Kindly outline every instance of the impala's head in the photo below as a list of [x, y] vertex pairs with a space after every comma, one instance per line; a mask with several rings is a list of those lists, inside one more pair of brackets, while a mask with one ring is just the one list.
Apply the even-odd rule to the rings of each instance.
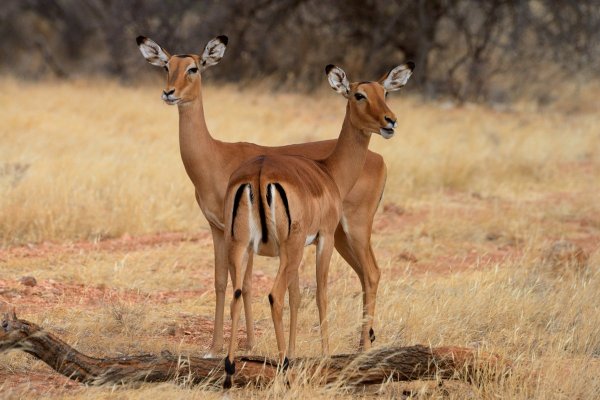
[[201, 56], [190, 54], [184, 54], [171, 56], [168, 52], [151, 39], [139, 35], [136, 40], [140, 50], [145, 59], [151, 64], [165, 69], [167, 73], [167, 84], [161, 97], [168, 105], [183, 104], [195, 100], [200, 94], [199, 88], [201, 81], [200, 73], [207, 68], [217, 64], [223, 56], [229, 39], [225, 36], [219, 36], [208, 42]]
[[377, 81], [370, 81], [350, 83], [344, 71], [340, 68], [331, 64], [326, 67], [326, 73], [330, 84], [333, 89], [348, 99], [348, 106], [350, 122], [357, 128], [365, 132], [376, 133], [387, 139], [393, 137], [397, 119], [386, 103], [387, 92], [398, 90], [404, 86], [410, 77], [415, 66], [412, 61], [394, 68]]

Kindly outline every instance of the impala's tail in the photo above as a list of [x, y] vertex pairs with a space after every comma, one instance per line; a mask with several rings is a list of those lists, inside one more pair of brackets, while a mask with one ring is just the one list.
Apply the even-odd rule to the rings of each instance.
[[289, 236], [291, 228], [291, 218], [287, 194], [286, 193], [283, 187], [280, 183], [274, 182], [276, 183], [270, 183], [266, 185], [267, 194], [266, 195], [267, 204], [271, 213], [271, 218], [274, 225], [276, 225], [276, 192], [280, 200], [283, 206], [287, 220], [287, 235]]
[[235, 190], [231, 211], [230, 234], [237, 241], [247, 241], [256, 253], [261, 245], [274, 245], [289, 236], [291, 229], [291, 218], [288, 197], [282, 184], [278, 182], [272, 182], [262, 174], [262, 165], [253, 176], [245, 177], [232, 186], [230, 190]]

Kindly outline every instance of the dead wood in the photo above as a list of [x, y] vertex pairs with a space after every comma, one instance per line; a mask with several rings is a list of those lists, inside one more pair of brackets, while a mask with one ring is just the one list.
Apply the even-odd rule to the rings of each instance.
[[[0, 332], [0, 353], [17, 348], [43, 361], [55, 370], [73, 380], [92, 385], [174, 381], [192, 384], [202, 383], [222, 386], [224, 374], [224, 361], [219, 358], [206, 358], [190, 355], [178, 355], [165, 351], [159, 354], [147, 354], [109, 358], [95, 358], [82, 354], [60, 339], [33, 323], [18, 319], [14, 311], [4, 312]], [[291, 361], [286, 373], [289, 382], [301, 379], [313, 384], [330, 384], [344, 386], [379, 384], [388, 381], [401, 381], [429, 379], [478, 379], [482, 377], [496, 377], [508, 371], [509, 364], [496, 355], [459, 347], [431, 347], [418, 345], [403, 347], [382, 347], [365, 353], [337, 355], [329, 358], [297, 358]], [[275, 361], [261, 356], [241, 356], [236, 358], [237, 369], [233, 382], [234, 386], [265, 386], [272, 382], [281, 370]]]

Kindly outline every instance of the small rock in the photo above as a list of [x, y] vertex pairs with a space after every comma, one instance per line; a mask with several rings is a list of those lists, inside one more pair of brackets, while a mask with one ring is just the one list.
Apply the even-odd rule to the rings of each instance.
[[494, 241], [499, 239], [500, 237], [501, 239], [501, 234], [500, 234], [496, 232], [490, 232], [486, 234], [486, 240], [490, 241]]
[[174, 324], [167, 326], [167, 328], [165, 329], [165, 333], [170, 336], [176, 336], [178, 332], [178, 327], [175, 325]]
[[383, 212], [385, 213], [397, 215], [399, 216], [405, 214], [406, 210], [402, 207], [394, 203], [385, 203], [383, 207]]
[[19, 279], [19, 281], [20, 283], [25, 286], [33, 287], [37, 285], [37, 280], [32, 276], [24, 276]]
[[407, 251], [405, 251], [396, 255], [394, 258], [395, 261], [407, 261], [415, 263], [419, 261], [418, 260], [417, 257], [413, 254]]

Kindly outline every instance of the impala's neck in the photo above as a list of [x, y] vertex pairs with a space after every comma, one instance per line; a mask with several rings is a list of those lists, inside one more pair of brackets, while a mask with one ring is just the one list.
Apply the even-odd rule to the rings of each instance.
[[179, 114], [179, 137], [181, 157], [187, 173], [193, 182], [195, 183], [202, 179], [204, 173], [211, 172], [204, 168], [198, 168], [199, 165], [206, 165], [206, 161], [215, 154], [213, 150], [215, 141], [211, 136], [206, 125], [201, 94], [201, 83], [199, 83], [198, 90], [198, 95], [196, 99], [192, 101], [178, 106]]
[[332, 177], [336, 183], [340, 192], [341, 198], [345, 198], [356, 182], [364, 166], [365, 162], [371, 135], [356, 128], [350, 121], [350, 109], [347, 105], [346, 114], [338, 140], [334, 149], [330, 155], [323, 161]]

